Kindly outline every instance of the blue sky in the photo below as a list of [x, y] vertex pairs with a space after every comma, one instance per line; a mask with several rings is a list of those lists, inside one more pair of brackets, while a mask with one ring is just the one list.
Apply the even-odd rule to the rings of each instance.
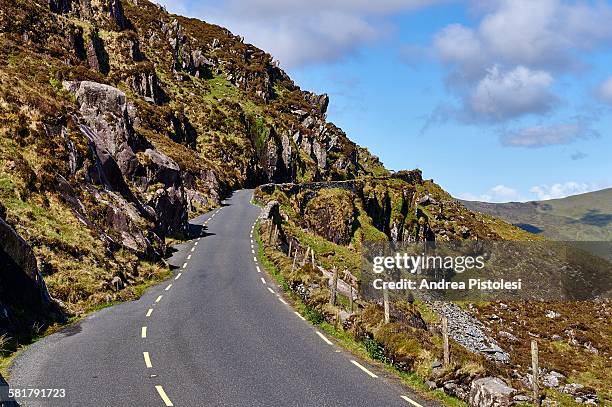
[[367, 147], [391, 169], [422, 168], [425, 178], [432, 178], [456, 197], [493, 201], [549, 199], [612, 186], [612, 3], [600, 1], [522, 0], [445, 1], [441, 0], [309, 0], [231, 0], [227, 1], [163, 0], [169, 11], [222, 25], [273, 55], [301, 88], [331, 95], [328, 119], [343, 128], [353, 140]]

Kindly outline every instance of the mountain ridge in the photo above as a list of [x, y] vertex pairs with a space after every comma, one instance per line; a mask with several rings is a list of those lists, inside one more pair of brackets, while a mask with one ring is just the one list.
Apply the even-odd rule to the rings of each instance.
[[488, 214], [505, 220], [520, 227], [529, 232], [542, 235], [552, 239], [560, 240], [599, 241], [612, 241], [612, 188], [604, 189], [557, 199], [523, 202], [493, 203], [460, 200], [468, 209]]

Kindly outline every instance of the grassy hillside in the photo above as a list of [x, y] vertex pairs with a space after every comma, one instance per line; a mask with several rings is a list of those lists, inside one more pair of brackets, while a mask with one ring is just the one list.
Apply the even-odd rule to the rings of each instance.
[[551, 239], [565, 241], [612, 241], [612, 188], [553, 200], [527, 202], [491, 203], [472, 201], [461, 201], [468, 209], [487, 214], [503, 219], [532, 233], [539, 234]]

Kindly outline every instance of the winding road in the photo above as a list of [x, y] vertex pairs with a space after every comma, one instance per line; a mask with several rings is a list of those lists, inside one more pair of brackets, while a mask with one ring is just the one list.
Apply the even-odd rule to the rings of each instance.
[[12, 388], [50, 388], [65, 389], [66, 397], [55, 399], [17, 398], [20, 406], [189, 406], [352, 406], [439, 406], [437, 402], [424, 400], [401, 385], [384, 370], [374, 367], [343, 350], [294, 311], [280, 295], [281, 291], [261, 269], [255, 253], [252, 228], [261, 210], [250, 203], [252, 190], [242, 190], [234, 193], [221, 208], [192, 220], [190, 226], [194, 239], [178, 246], [170, 261], [175, 268], [173, 278], [148, 290], [139, 300], [121, 304], [102, 310], [63, 330], [34, 343], [15, 360], [9, 380]]

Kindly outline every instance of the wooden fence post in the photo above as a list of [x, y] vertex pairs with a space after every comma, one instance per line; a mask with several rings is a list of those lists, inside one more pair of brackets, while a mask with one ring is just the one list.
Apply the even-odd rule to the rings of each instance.
[[337, 297], [338, 274], [338, 269], [334, 267], [333, 273], [330, 303], [335, 306], [336, 305]]
[[389, 323], [390, 321], [390, 310], [388, 292], [385, 288], [383, 291], [384, 312], [384, 317], [385, 323]]
[[443, 345], [443, 355], [444, 365], [446, 366], [450, 364], [450, 352], [449, 341], [448, 322], [448, 318], [446, 317], [442, 317], [442, 323]]
[[533, 381], [532, 381], [534, 397], [535, 405], [540, 406], [541, 404], [540, 400], [539, 387], [539, 370], [538, 349], [538, 345], [536, 340], [531, 340], [531, 349], [532, 367]]
[[310, 250], [310, 247], [307, 247], [307, 249], [305, 253], [305, 255], [302, 261], [301, 265], [304, 266], [306, 263], [308, 259]]
[[270, 220], [269, 229], [269, 234], [268, 243], [270, 244], [272, 243], [272, 239], [273, 227], [272, 229], [273, 222], [274, 221]]
[[353, 289], [352, 284], [349, 284], [349, 298], [350, 312], [353, 313], [354, 311], [353, 294]]
[[311, 250], [311, 260], [313, 268], [316, 267], [314, 254], [314, 250]]
[[292, 272], [295, 268], [297, 257], [298, 251], [298, 247], [296, 247], [295, 250], [292, 266]]
[[276, 224], [274, 224], [274, 229], [273, 240], [273, 244], [276, 244], [278, 235], [278, 228]]
[[292, 241], [292, 239], [289, 239], [289, 245], [287, 255], [289, 257], [291, 257]]

